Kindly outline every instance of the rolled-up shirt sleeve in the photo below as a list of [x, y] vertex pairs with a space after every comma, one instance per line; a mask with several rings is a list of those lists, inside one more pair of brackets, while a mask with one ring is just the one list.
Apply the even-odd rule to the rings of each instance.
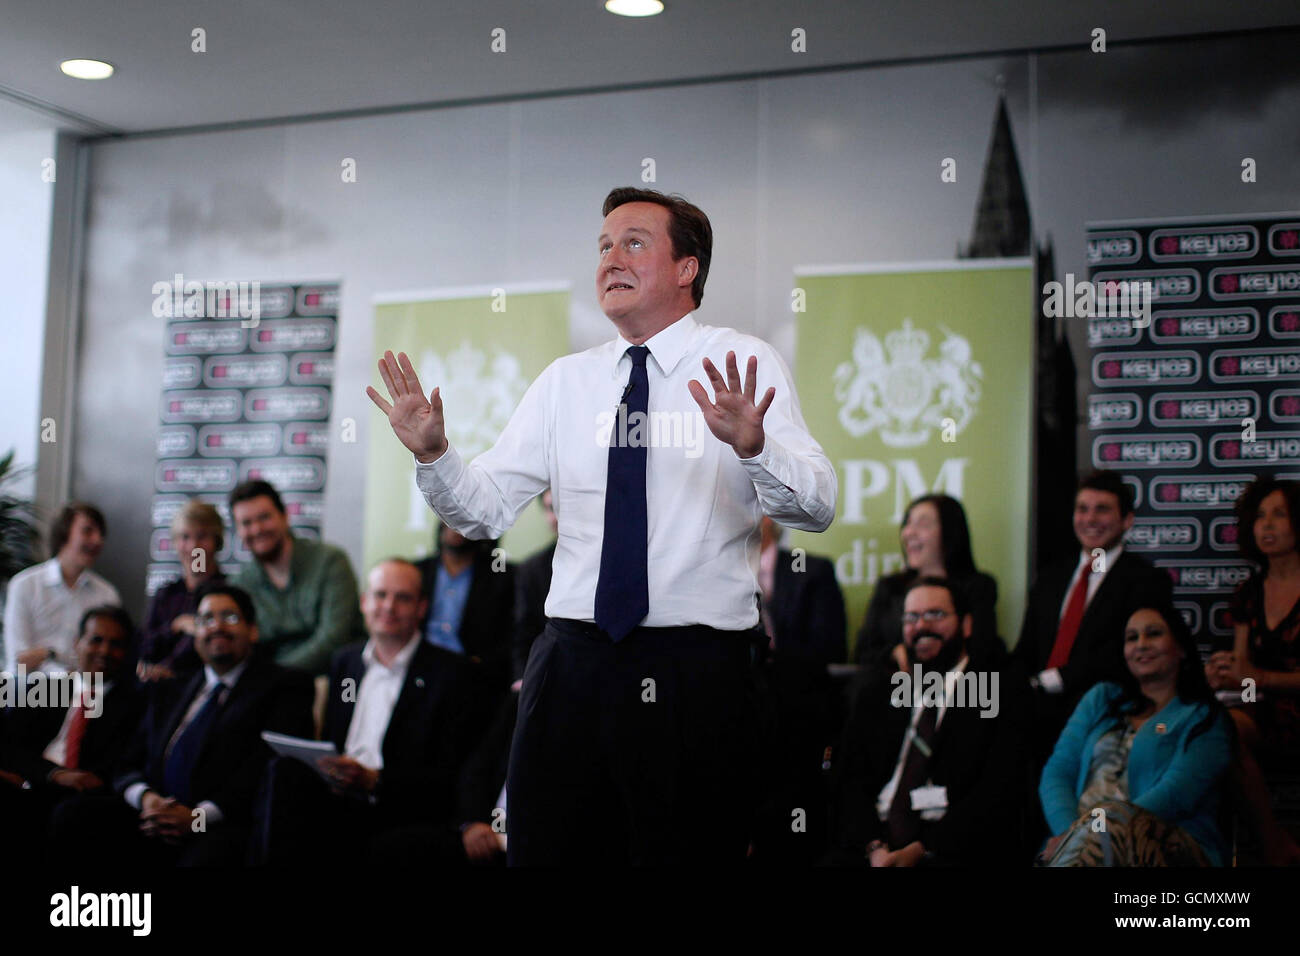
[[775, 350], [769, 348], [759, 358], [759, 382], [755, 395], [760, 402], [768, 387], [776, 387], [776, 395], [764, 418], [765, 443], [762, 452], [750, 459], [738, 459], [752, 481], [763, 512], [777, 522], [793, 529], [820, 532], [828, 528], [835, 515], [838, 486], [836, 471], [821, 447], [811, 435], [802, 416], [791, 375], [783, 360]]
[[526, 505], [549, 486], [549, 450], [553, 424], [549, 413], [552, 367], [547, 368], [528, 388], [495, 445], [467, 464], [450, 442], [444, 454], [432, 463], [416, 462], [416, 484], [431, 509], [450, 527], [473, 540], [498, 538], [508, 530]]

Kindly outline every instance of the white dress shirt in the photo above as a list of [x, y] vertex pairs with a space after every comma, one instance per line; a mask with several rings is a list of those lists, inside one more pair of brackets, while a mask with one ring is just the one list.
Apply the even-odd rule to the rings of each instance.
[[[1101, 569], [1090, 569], [1086, 590], [1085, 611], [1110, 570], [1124, 550], [1122, 541], [1106, 551]], [[1088, 551], [1081, 551], [1079, 560], [1070, 578], [1058, 615], [1058, 622], [1064, 618], [1075, 583], [1085, 565], [1091, 565], [1094, 560], [1092, 553]], [[1058, 668], [1050, 668], [1039, 673], [1038, 678], [1044, 690], [1053, 694], [1062, 692], [1064, 685]]]
[[74, 650], [81, 618], [87, 610], [101, 605], [121, 606], [118, 590], [91, 570], [84, 570], [70, 589], [64, 581], [58, 559], [52, 559], [24, 570], [12, 578], [8, 586], [4, 617], [4, 636], [6, 670], [16, 673], [18, 653], [37, 647], [51, 648], [56, 656], [38, 668], [50, 672], [74, 671], [78, 664]]
[[423, 637], [417, 630], [394, 658], [391, 665], [384, 664], [375, 653], [375, 641], [370, 637], [361, 652], [366, 669], [357, 691], [357, 697], [345, 742], [345, 754], [370, 769], [379, 770], [384, 766], [382, 747], [393, 710], [405, 681], [409, 665]]
[[[194, 697], [168, 743], [164, 753], [164, 763], [180, 736], [196, 716], [218, 683], [224, 685], [227, 697], [247, 667], [250, 658], [246, 658], [224, 675], [218, 676], [209, 664], [204, 667], [205, 684]], [[137, 782], [127, 787], [123, 794], [125, 802], [137, 810], [141, 808], [143, 795], [151, 788], [144, 782]], [[224, 817], [222, 810], [213, 802], [205, 800], [198, 803], [193, 809], [203, 810], [206, 822], [212, 824], [219, 823]]]
[[[647, 341], [648, 411], [657, 428], [647, 454], [648, 562], [649, 610], [643, 626], [707, 625], [722, 630], [746, 630], [757, 622], [759, 519], [763, 512], [789, 528], [824, 531], [834, 517], [838, 481], [833, 466], [805, 426], [789, 371], [777, 352], [763, 340], [729, 329], [700, 325], [690, 313]], [[551, 587], [545, 605], [546, 616], [592, 621], [604, 531], [604, 507], [612, 417], [631, 373], [630, 344], [623, 337], [555, 361], [532, 383], [496, 444], [467, 465], [452, 445], [435, 463], [417, 463], [416, 482], [432, 509], [451, 527], [473, 539], [496, 538], [507, 530], [530, 500], [550, 486], [559, 527]], [[701, 362], [707, 355], [725, 379], [725, 357], [733, 349], [742, 380], [749, 356], [757, 356], [757, 401], [773, 386], [776, 396], [764, 419], [765, 445], [757, 457], [743, 460], [711, 434], [686, 384], [695, 378], [714, 396]]]

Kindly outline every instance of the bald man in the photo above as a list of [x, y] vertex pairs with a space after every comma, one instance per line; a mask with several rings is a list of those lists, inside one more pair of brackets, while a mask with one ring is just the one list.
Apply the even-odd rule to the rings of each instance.
[[420, 626], [427, 610], [419, 568], [407, 561], [394, 558], [379, 562], [368, 574], [361, 603], [369, 638], [336, 652], [331, 668], [323, 738], [335, 744], [339, 755], [321, 758], [317, 774], [297, 760], [279, 759], [272, 763], [260, 837], [263, 858], [269, 863], [298, 863], [336, 859], [340, 847], [352, 852], [401, 856], [415, 845], [382, 837], [414, 824], [433, 827], [438, 836], [433, 853], [449, 864], [466, 860], [459, 834], [461, 803], [457, 785], [459, 771], [495, 702], [468, 659], [423, 640]]

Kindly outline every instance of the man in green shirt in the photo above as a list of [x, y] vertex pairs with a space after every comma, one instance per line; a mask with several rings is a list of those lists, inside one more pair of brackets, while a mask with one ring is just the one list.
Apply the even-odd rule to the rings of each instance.
[[354, 573], [346, 554], [338, 547], [292, 535], [283, 502], [275, 488], [266, 481], [254, 480], [241, 483], [229, 495], [233, 523], [255, 561], [243, 569], [233, 582], [248, 591], [257, 609], [260, 643], [279, 665], [297, 668], [313, 674], [327, 674], [333, 651], [365, 636]]

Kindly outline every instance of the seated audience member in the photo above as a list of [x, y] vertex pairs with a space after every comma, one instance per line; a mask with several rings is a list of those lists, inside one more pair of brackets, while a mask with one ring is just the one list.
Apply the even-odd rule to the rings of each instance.
[[231, 516], [244, 544], [255, 559], [236, 578], [234, 582], [249, 593], [257, 608], [261, 646], [279, 664], [317, 674], [326, 674], [333, 652], [364, 635], [354, 575], [346, 553], [332, 545], [295, 536], [290, 529], [287, 513], [278, 492], [267, 481], [247, 481], [234, 489], [230, 496]]
[[66, 675], [69, 690], [77, 694], [66, 709], [51, 706], [12, 708], [7, 713], [9, 744], [0, 763], [11, 786], [0, 783], [0, 814], [10, 835], [9, 850], [16, 850], [13, 839], [25, 843], [28, 849], [35, 849], [46, 830], [49, 813], [56, 804], [75, 793], [100, 790], [110, 784], [143, 712], [144, 699], [131, 675], [124, 668], [135, 627], [121, 608], [105, 606], [85, 612], [75, 647], [78, 660], [77, 675]]
[[915, 580], [923, 576], [948, 578], [968, 593], [974, 617], [974, 632], [978, 640], [996, 640], [998, 631], [996, 617], [997, 585], [994, 578], [976, 570], [966, 515], [960, 502], [947, 495], [933, 494], [917, 498], [908, 507], [899, 533], [906, 570], [883, 577], [877, 582], [854, 648], [854, 660], [862, 667], [884, 666], [892, 670], [903, 665], [906, 656], [898, 642], [904, 595]]
[[1053, 837], [1046, 844], [1042, 858], [1052, 866], [1219, 866], [1224, 862], [1217, 817], [1220, 781], [1231, 760], [1230, 725], [1205, 681], [1196, 645], [1179, 612], [1169, 602], [1158, 606], [1142, 606], [1131, 615], [1124, 630], [1122, 659], [1126, 668], [1121, 682], [1099, 682], [1084, 695], [1067, 723], [1042, 774], [1039, 795]]
[[436, 535], [438, 549], [433, 555], [417, 563], [422, 576], [423, 595], [428, 605], [427, 617], [423, 624], [423, 634], [428, 642], [456, 653], [463, 654], [480, 664], [491, 687], [504, 691], [512, 681], [512, 646], [514, 631], [515, 567], [506, 562], [495, 541], [471, 541], [439, 520]]
[[[555, 540], [526, 559], [517, 567], [514, 606], [514, 635], [512, 649], [513, 677], [516, 682], [521, 680], [533, 642], [543, 631], [546, 623], [545, 604], [550, 588], [553, 561], [557, 544]], [[547, 489], [538, 498], [552, 535], [558, 534], [558, 522], [553, 508], [551, 491]]]
[[1248, 686], [1251, 692], [1228, 711], [1237, 728], [1238, 744], [1233, 776], [1268, 862], [1277, 865], [1300, 862], [1300, 850], [1293, 836], [1277, 824], [1260, 762], [1294, 768], [1300, 755], [1300, 551], [1297, 544], [1296, 516], [1300, 514], [1300, 483], [1265, 478], [1252, 484], [1237, 502], [1237, 541], [1242, 553], [1261, 568], [1239, 586], [1230, 609], [1234, 625], [1233, 650], [1214, 652], [1204, 668], [1211, 687], [1241, 695]]
[[880, 669], [864, 674], [842, 739], [838, 786], [836, 848], [828, 860], [846, 865], [907, 866], [930, 863], [982, 866], [1012, 863], [1018, 856], [1025, 753], [1021, 725], [1026, 701], [1023, 686], [1003, 673], [1007, 657], [996, 640], [975, 641], [973, 617], [967, 595], [950, 579], [923, 576], [914, 581], [904, 597], [901, 629], [909, 666], [903, 674]]
[[478, 670], [462, 656], [424, 641], [419, 628], [426, 610], [418, 568], [402, 559], [387, 559], [370, 571], [362, 603], [370, 639], [338, 651], [332, 664], [324, 736], [338, 747], [340, 756], [319, 758], [319, 774], [300, 761], [279, 757], [272, 763], [264, 803], [261, 843], [267, 863], [333, 861], [341, 850], [417, 860], [407, 840], [388, 841], [379, 854], [376, 839], [388, 831], [426, 822], [434, 836], [418, 861], [464, 862], [459, 835], [458, 777], [495, 700], [485, 695]]
[[146, 680], [158, 680], [192, 672], [202, 665], [192, 645], [195, 629], [194, 618], [199, 589], [210, 581], [225, 581], [216, 557], [224, 544], [224, 526], [218, 511], [211, 505], [192, 498], [174, 516], [171, 526], [171, 546], [180, 563], [181, 577], [156, 591], [148, 606], [139, 675]]
[[780, 527], [765, 515], [760, 524], [760, 622], [768, 638], [769, 649], [785, 659], [802, 658], [823, 666], [843, 662], [846, 654], [845, 639], [846, 620], [843, 597], [836, 579], [834, 565], [825, 558], [801, 554], [797, 560], [790, 550], [780, 547]]
[[504, 698], [492, 723], [466, 765], [461, 778], [462, 809], [461, 838], [466, 857], [471, 864], [504, 866], [508, 826], [506, 784], [509, 753], [516, 721], [519, 693], [513, 688]]
[[[763, 720], [758, 802], [751, 844], [750, 863], [763, 865], [810, 866], [827, 850], [825, 776], [822, 766], [826, 748], [833, 743], [839, 725], [838, 698], [826, 665], [844, 662], [846, 618], [843, 599], [831, 561], [779, 547], [780, 526], [764, 515], [760, 527], [760, 622], [766, 636], [766, 649], [757, 662], [755, 681]], [[800, 829], [791, 828], [793, 808], [804, 808], [806, 816]]]
[[1123, 536], [1133, 524], [1133, 492], [1115, 472], [1095, 471], [1083, 478], [1076, 493], [1073, 526], [1080, 551], [1040, 570], [1029, 595], [1020, 637], [1012, 655], [1034, 688], [1034, 767], [1043, 765], [1066, 721], [1083, 694], [1100, 681], [1120, 682], [1124, 673], [1122, 646], [1125, 623], [1140, 605], [1168, 602], [1172, 589], [1168, 575], [1150, 565], [1145, 559], [1124, 549]]
[[214, 582], [204, 589], [197, 608], [195, 648], [205, 667], [187, 681], [163, 681], [151, 687], [151, 699], [114, 787], [120, 796], [83, 796], [60, 805], [53, 815], [52, 836], [58, 852], [73, 860], [137, 860], [143, 863], [189, 865], [239, 864], [245, 860], [254, 798], [272, 752], [260, 737], [265, 730], [303, 737], [311, 735], [312, 680], [301, 672], [281, 667], [253, 651], [258, 638], [256, 610], [247, 593], [232, 585]]
[[121, 605], [119, 594], [113, 586], [91, 570], [102, 551], [107, 529], [103, 514], [92, 505], [74, 501], [61, 508], [50, 529], [50, 548], [55, 557], [18, 573], [9, 582], [4, 614], [4, 637], [7, 671], [16, 672], [21, 663], [27, 670], [66, 671], [78, 666], [74, 648], [82, 615], [93, 607]]

